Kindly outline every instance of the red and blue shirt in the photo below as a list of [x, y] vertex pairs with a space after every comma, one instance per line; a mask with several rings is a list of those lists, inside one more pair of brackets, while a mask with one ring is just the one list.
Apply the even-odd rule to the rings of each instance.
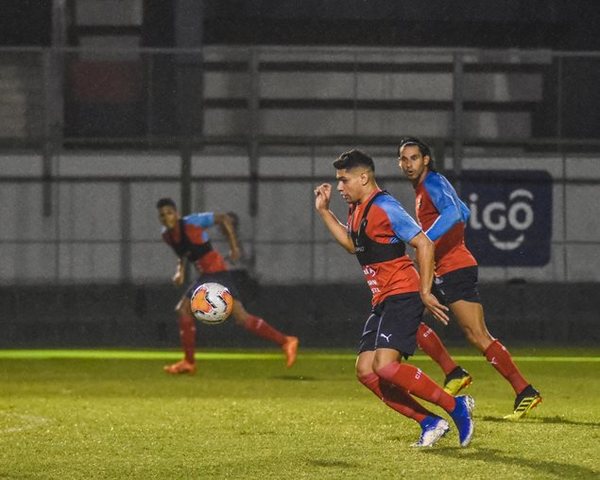
[[[381, 194], [379, 189], [371, 195], [364, 203], [351, 205], [347, 225], [349, 236], [356, 236], [364, 225], [364, 233], [371, 241], [381, 244], [398, 244], [409, 241], [422, 231], [415, 221], [395, 198], [388, 194]], [[414, 292], [418, 292], [420, 287], [419, 275], [412, 261], [406, 253], [391, 259], [362, 265], [363, 273], [372, 293], [372, 304], [376, 305], [392, 295]], [[376, 197], [368, 210], [366, 220], [362, 216], [372, 197]]]
[[224, 259], [220, 253], [212, 248], [209, 236], [206, 229], [215, 224], [213, 212], [205, 212], [191, 214], [182, 218], [174, 228], [170, 230], [163, 226], [162, 238], [175, 252], [181, 258], [187, 258], [193, 262], [199, 273], [214, 273], [227, 270], [227, 266]]
[[477, 265], [476, 260], [466, 246], [464, 239], [465, 226], [470, 214], [468, 207], [459, 199], [455, 190], [447, 179], [437, 172], [430, 171], [425, 178], [415, 189], [416, 197], [416, 215], [420, 225], [427, 235], [435, 243], [435, 276], [441, 276], [452, 271]]

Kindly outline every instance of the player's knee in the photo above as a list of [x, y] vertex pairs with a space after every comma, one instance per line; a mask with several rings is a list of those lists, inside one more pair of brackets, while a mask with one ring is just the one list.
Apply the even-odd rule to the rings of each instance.
[[359, 365], [357, 364], [355, 369], [355, 373], [358, 380], [362, 383], [363, 383], [363, 379], [367, 378], [374, 373], [374, 371], [371, 365]]
[[373, 368], [374, 372], [381, 378], [386, 379], [389, 377], [390, 367], [391, 369], [393, 365], [398, 363], [395, 361], [391, 361], [388, 359], [376, 358], [374, 361]]
[[479, 329], [465, 329], [465, 334], [467, 339], [470, 343], [481, 351], [485, 350], [493, 340], [487, 331]]

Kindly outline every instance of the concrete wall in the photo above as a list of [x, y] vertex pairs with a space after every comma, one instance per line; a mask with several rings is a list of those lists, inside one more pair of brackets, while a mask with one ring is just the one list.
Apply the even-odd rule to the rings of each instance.
[[[126, 281], [138, 284], [160, 283], [171, 277], [176, 258], [162, 242], [154, 205], [157, 198], [167, 195], [179, 200], [179, 159], [175, 153], [138, 153], [120, 152], [64, 153], [52, 162], [52, 175], [75, 180], [71, 182], [53, 184], [50, 193], [51, 213], [44, 216], [44, 187], [38, 183], [17, 180], [42, 175], [42, 159], [33, 155], [0, 155], [0, 284], [31, 283], [106, 283]], [[245, 155], [196, 155], [193, 159], [193, 175], [203, 179], [193, 184], [193, 206], [195, 210], [236, 211], [241, 219], [240, 234], [254, 274], [262, 284], [354, 283], [362, 280], [356, 263], [335, 244], [314, 214], [312, 189], [315, 184], [333, 178], [332, 160], [337, 154], [312, 156], [299, 152], [294, 154], [262, 156], [259, 163], [258, 216], [250, 217], [249, 161]], [[551, 258], [547, 265], [539, 267], [482, 267], [481, 281], [506, 281], [517, 278], [537, 282], [600, 282], [600, 220], [597, 213], [600, 195], [600, 159], [595, 157], [539, 155], [515, 155], [510, 157], [470, 156], [464, 161], [464, 169], [545, 170], [554, 178]], [[399, 174], [391, 145], [386, 151], [375, 151], [376, 167], [382, 185], [399, 198], [412, 214], [414, 202], [412, 188]], [[331, 206], [342, 219], [347, 207], [335, 196]], [[217, 248], [226, 249], [222, 238], [216, 230], [213, 235]], [[116, 181], [105, 182], [107, 177], [118, 177]], [[80, 176], [86, 177], [86, 182], [76, 181]], [[11, 180], [1, 181], [2, 176], [10, 176]]]

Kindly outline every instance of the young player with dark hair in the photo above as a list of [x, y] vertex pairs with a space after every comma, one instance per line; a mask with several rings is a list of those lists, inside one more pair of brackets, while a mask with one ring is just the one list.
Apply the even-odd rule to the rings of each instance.
[[539, 392], [525, 379], [515, 364], [509, 352], [498, 339], [491, 336], [485, 323], [483, 309], [477, 285], [478, 273], [477, 261], [465, 245], [464, 238], [465, 226], [470, 214], [468, 207], [459, 199], [455, 190], [444, 176], [435, 171], [430, 149], [425, 143], [414, 137], [402, 138], [398, 148], [399, 166], [406, 176], [412, 182], [416, 196], [416, 216], [425, 233], [435, 243], [435, 278], [433, 291], [450, 309], [470, 343], [483, 353], [488, 361], [512, 386], [516, 395], [513, 413], [504, 417], [510, 419], [519, 419], [541, 402], [542, 398]]
[[247, 312], [240, 300], [239, 292], [222, 256], [217, 250], [213, 249], [206, 229], [215, 225], [220, 227], [230, 246], [230, 258], [234, 261], [240, 258], [241, 253], [235, 227], [237, 216], [230, 214], [222, 214], [210, 212], [196, 213], [183, 217], [179, 215], [175, 202], [169, 198], [161, 198], [156, 204], [159, 214], [159, 221], [163, 225], [162, 238], [175, 252], [179, 258], [173, 281], [175, 285], [180, 286], [184, 283], [186, 259], [194, 264], [200, 275], [188, 288], [176, 307], [181, 342], [184, 352], [184, 359], [174, 364], [165, 366], [165, 372], [172, 374], [193, 374], [196, 370], [195, 357], [196, 327], [190, 306], [191, 295], [198, 286], [207, 282], [217, 282], [228, 288], [234, 298], [233, 315], [236, 323], [255, 335], [280, 345], [286, 355], [286, 367], [290, 367], [295, 363], [299, 341], [297, 337], [285, 335], [274, 328], [263, 319]]
[[[421, 436], [414, 446], [421, 447], [433, 446], [449, 429], [448, 421], [426, 409], [412, 395], [440, 406], [450, 415], [457, 427], [461, 447], [470, 443], [473, 432], [471, 413], [474, 403], [470, 396], [455, 397], [447, 393], [421, 370], [401, 361], [414, 353], [416, 346], [416, 333], [426, 306], [440, 322], [447, 323], [446, 308], [430, 293], [433, 274], [433, 244], [395, 198], [379, 189], [375, 179], [373, 159], [359, 150], [352, 150], [341, 155], [335, 162], [337, 188], [343, 199], [350, 205], [347, 225], [342, 224], [329, 208], [332, 189], [330, 183], [315, 187], [315, 207], [334, 239], [348, 252], [356, 255], [372, 293], [372, 312], [365, 323], [356, 363], [356, 372], [358, 380], [394, 410], [418, 422], [421, 427]], [[421, 271], [421, 278], [405, 251], [405, 241], [415, 248]]]

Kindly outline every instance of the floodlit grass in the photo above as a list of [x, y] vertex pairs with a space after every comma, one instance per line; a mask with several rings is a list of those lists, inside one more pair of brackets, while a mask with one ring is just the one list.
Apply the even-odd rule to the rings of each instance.
[[[388, 409], [354, 379], [352, 352], [305, 351], [291, 370], [283, 368], [283, 358], [275, 352], [207, 352], [200, 356], [197, 376], [171, 377], [161, 372], [163, 364], [180, 356], [174, 351], [0, 351], [0, 478], [15, 479], [362, 479], [367, 478], [454, 479], [553, 479], [600, 478], [600, 350], [513, 350], [521, 369], [544, 394], [544, 402], [523, 422], [507, 422], [501, 418], [512, 410], [513, 391], [480, 356], [465, 350], [457, 357], [476, 379], [468, 392], [476, 398], [476, 431], [471, 447], [459, 449], [455, 430], [431, 449], [416, 450], [408, 446], [418, 438], [419, 426]], [[413, 361], [440, 382], [442, 372], [420, 354]]]

